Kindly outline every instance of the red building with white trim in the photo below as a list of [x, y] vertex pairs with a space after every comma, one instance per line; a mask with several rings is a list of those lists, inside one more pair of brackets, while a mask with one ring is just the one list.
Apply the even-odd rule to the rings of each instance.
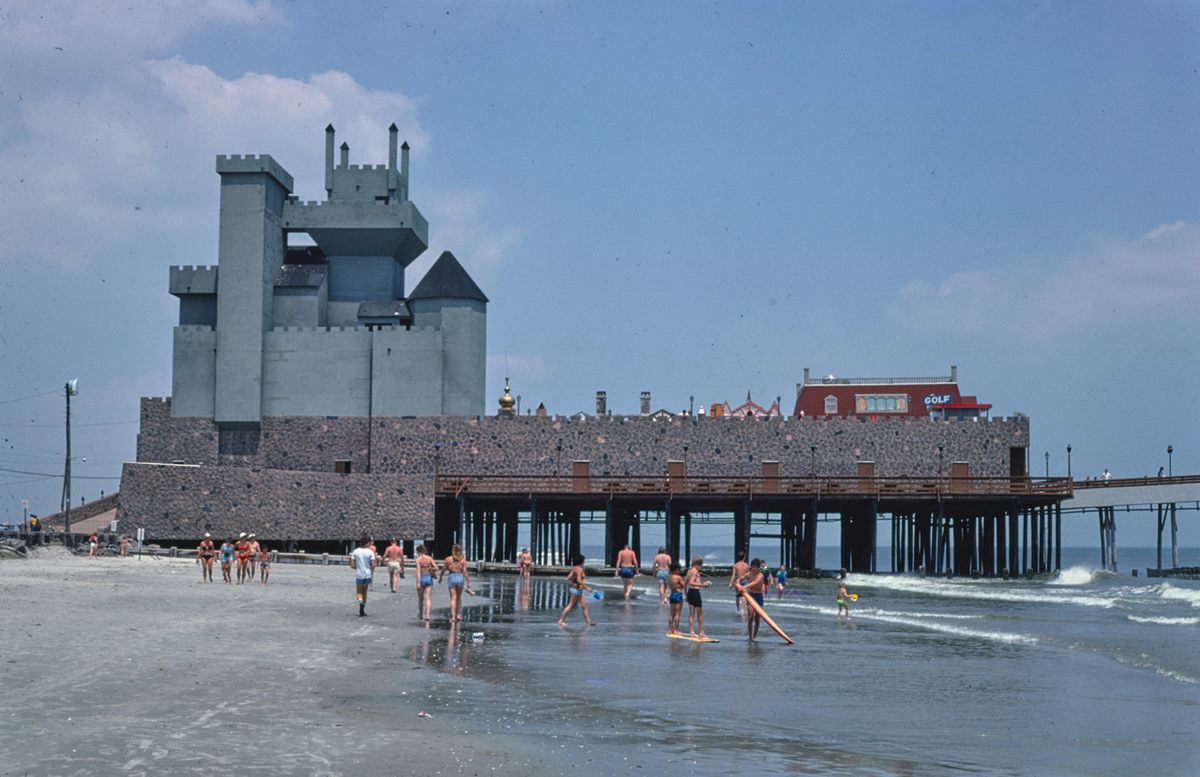
[[804, 369], [803, 383], [798, 384], [794, 414], [798, 416], [868, 416], [874, 419], [903, 416], [917, 417], [962, 418], [987, 417], [992, 405], [978, 402], [976, 396], [960, 394], [957, 379], [957, 366], [951, 365], [949, 377], [841, 378], [832, 375], [812, 379], [808, 368]]

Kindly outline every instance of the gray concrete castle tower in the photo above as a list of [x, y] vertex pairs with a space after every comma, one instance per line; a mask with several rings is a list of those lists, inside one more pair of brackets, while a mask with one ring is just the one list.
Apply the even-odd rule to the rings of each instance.
[[[339, 165], [334, 165], [334, 127], [326, 127], [325, 202], [302, 202], [292, 195], [293, 177], [269, 156], [218, 156], [215, 168], [221, 179], [219, 254], [217, 267], [171, 267], [169, 291], [180, 299], [179, 324], [174, 333], [172, 416], [213, 418], [223, 432], [256, 431], [265, 416], [464, 416], [485, 414], [486, 297], [450, 252], [443, 253], [407, 298], [405, 294], [405, 268], [428, 248], [428, 223], [408, 197], [408, 144], [397, 149], [397, 127], [390, 126], [388, 165], [349, 165], [349, 146], [341, 144]], [[315, 245], [289, 245], [288, 234], [305, 232]]]

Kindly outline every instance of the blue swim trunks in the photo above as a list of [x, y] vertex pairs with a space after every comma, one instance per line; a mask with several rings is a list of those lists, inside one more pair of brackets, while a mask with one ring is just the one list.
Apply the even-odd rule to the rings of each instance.
[[761, 607], [764, 603], [764, 597], [762, 593], [757, 593], [749, 592], [749, 594], [754, 601]]
[[658, 581], [663, 582], [667, 582], [669, 575], [669, 571], [664, 569], [660, 569], [656, 571], [656, 577]]
[[635, 568], [631, 566], [622, 566], [619, 570], [619, 576], [624, 579], [631, 579], [635, 577]]
[[356, 578], [356, 586], [370, 586], [373, 581], [373, 577], [368, 577], [364, 578]]
[[449, 588], [463, 588], [465, 584], [465, 579], [462, 573], [451, 572], [449, 575], [447, 583]]
[[429, 587], [433, 585], [433, 580], [431, 574], [427, 573], [420, 574], [419, 583], [419, 587]]
[[682, 604], [683, 600], [683, 593], [678, 591], [672, 591], [668, 597], [668, 601], [673, 604]]

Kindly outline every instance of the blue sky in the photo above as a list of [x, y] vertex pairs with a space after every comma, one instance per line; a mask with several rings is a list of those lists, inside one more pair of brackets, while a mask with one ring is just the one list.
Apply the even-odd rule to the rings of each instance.
[[[650, 390], [656, 407], [782, 396], [786, 408], [804, 369], [847, 376], [940, 375], [957, 363], [962, 389], [994, 404], [994, 415], [1030, 414], [1033, 470], [1065, 474], [1065, 445], [1072, 444], [1074, 473], [1153, 474], [1173, 444], [1175, 472], [1200, 472], [1198, 336], [1200, 287], [1200, 7], [1195, 3], [608, 3], [516, 2], [352, 4], [202, 0], [194, 2], [7, 4], [0, 15], [0, 468], [42, 473], [62, 471], [62, 382], [81, 379], [73, 414], [78, 475], [111, 478], [134, 453], [138, 396], [170, 394], [170, 336], [177, 304], [166, 292], [168, 265], [216, 263], [217, 153], [270, 153], [295, 176], [301, 197], [321, 197], [324, 124], [333, 122], [356, 163], [386, 162], [386, 126], [394, 120], [413, 147], [411, 196], [431, 222], [431, 250], [409, 270], [410, 288], [441, 250], [452, 249], [490, 298], [488, 396], [499, 396], [506, 367], [526, 409], [542, 400], [553, 413], [590, 409], [600, 388], [616, 412], [636, 412], [639, 391]], [[0, 472], [0, 515], [57, 508], [60, 480]], [[116, 481], [82, 480], [73, 490], [91, 499]]]

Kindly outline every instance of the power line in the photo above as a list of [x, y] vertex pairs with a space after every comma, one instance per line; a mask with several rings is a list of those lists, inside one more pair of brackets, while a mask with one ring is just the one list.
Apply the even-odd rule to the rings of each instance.
[[38, 394], [15, 398], [4, 400], [0, 400], [0, 404], [6, 404], [57, 394], [57, 390], [46, 392]]
[[[58, 478], [63, 476], [59, 474], [40, 473], [13, 469], [0, 468], [0, 472], [4, 472], [16, 474], [27, 475], [50, 478]], [[71, 479], [108, 480], [120, 480], [120, 476], [114, 477], [92, 476], [73, 475]]]

